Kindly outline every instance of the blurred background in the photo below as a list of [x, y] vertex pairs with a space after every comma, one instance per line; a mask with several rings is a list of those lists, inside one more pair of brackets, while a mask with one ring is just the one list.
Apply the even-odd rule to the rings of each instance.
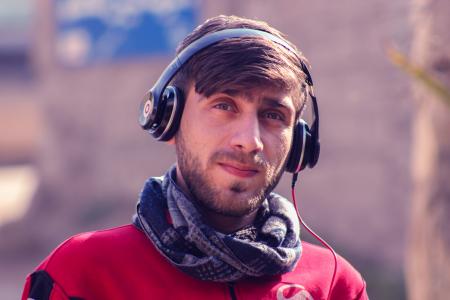
[[[26, 276], [58, 244], [75, 233], [129, 223], [141, 188], [146, 178], [162, 174], [174, 161], [174, 148], [156, 142], [137, 125], [137, 111], [141, 98], [173, 57], [176, 44], [196, 26], [207, 18], [221, 14], [230, 14], [263, 20], [285, 33], [310, 61], [320, 108], [322, 152], [318, 167], [301, 173], [297, 188], [299, 207], [305, 220], [357, 268], [367, 280], [370, 299], [445, 299], [450, 294], [448, 217], [450, 213], [450, 144], [450, 109], [447, 103], [450, 67], [449, 3], [443, 0], [308, 1], [304, 0], [268, 1], [171, 0], [157, 1], [3, 0], [0, 12], [0, 299], [18, 299]], [[287, 174], [276, 191], [288, 197], [290, 179]], [[304, 230], [303, 238], [314, 242]]]

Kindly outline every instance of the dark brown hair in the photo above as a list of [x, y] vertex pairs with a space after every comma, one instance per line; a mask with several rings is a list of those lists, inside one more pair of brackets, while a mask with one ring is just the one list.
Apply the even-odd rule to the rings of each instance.
[[[305, 74], [301, 70], [299, 60], [303, 60], [307, 64], [306, 60], [300, 52], [293, 53], [281, 45], [261, 37], [242, 37], [224, 40], [208, 47], [195, 54], [183, 67], [174, 78], [173, 83], [186, 93], [191, 84], [195, 84], [195, 91], [207, 97], [217, 92], [244, 91], [260, 87], [266, 87], [289, 92], [292, 96], [298, 114], [306, 98]], [[194, 41], [209, 33], [232, 28], [247, 28], [265, 31], [282, 38], [295, 49], [294, 45], [287, 41], [284, 35], [264, 22], [233, 16], [221, 15], [207, 20], [199, 26], [181, 42], [177, 49], [177, 54]]]

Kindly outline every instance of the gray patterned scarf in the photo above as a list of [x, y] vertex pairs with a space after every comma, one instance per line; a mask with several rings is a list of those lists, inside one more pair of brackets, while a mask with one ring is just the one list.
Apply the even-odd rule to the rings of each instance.
[[286, 199], [272, 192], [261, 206], [254, 223], [232, 234], [225, 234], [219, 233], [202, 221], [202, 217], [193, 204], [183, 193], [175, 182], [176, 168], [172, 167], [164, 177], [148, 179], [141, 193], [136, 214], [133, 218], [133, 223], [143, 231], [156, 247], [158, 251], [180, 270], [198, 279], [219, 282], [232, 282], [245, 277], [256, 277], [286, 273], [294, 268], [301, 255], [301, 243], [299, 237], [299, 225], [293, 205]]

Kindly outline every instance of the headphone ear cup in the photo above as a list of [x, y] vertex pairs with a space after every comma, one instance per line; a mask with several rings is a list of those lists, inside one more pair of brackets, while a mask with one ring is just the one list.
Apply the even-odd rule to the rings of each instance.
[[297, 123], [294, 129], [293, 140], [287, 164], [286, 165], [286, 171], [293, 173], [297, 173], [305, 168], [310, 160], [311, 156], [312, 144], [312, 139], [310, 130], [308, 124], [304, 120], [300, 119]]
[[295, 126], [293, 134], [292, 146], [291, 147], [289, 157], [286, 166], [286, 171], [293, 173], [297, 170], [297, 167], [299, 163], [302, 144], [303, 144], [303, 125], [298, 121]]
[[155, 101], [152, 90], [148, 90], [150, 91], [147, 91], [142, 100], [139, 109], [139, 118], [138, 120], [141, 127], [145, 130], [150, 130], [152, 127], [155, 121], [158, 103], [155, 103]]
[[171, 139], [175, 134], [178, 129], [184, 107], [184, 96], [181, 90], [174, 86], [167, 86], [164, 91], [162, 96], [160, 109], [162, 109], [160, 122], [159, 123], [152, 134], [157, 140], [162, 141], [167, 141]]

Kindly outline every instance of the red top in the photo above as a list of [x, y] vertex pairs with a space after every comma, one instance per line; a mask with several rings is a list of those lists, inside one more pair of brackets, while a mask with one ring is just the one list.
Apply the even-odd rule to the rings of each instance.
[[[246, 279], [233, 284], [211, 282], [198, 280], [180, 271], [163, 257], [144, 234], [132, 224], [120, 227], [76, 235], [63, 243], [50, 254], [27, 279], [21, 300], [32, 299], [46, 300], [69, 299], [237, 299], [289, 299], [293, 300], [306, 299], [326, 299], [334, 268], [333, 258], [329, 250], [304, 242], [302, 256], [295, 270], [289, 273], [264, 279], [260, 278]], [[365, 283], [360, 274], [342, 257], [338, 257], [338, 268], [331, 299], [368, 299], [365, 288]]]

